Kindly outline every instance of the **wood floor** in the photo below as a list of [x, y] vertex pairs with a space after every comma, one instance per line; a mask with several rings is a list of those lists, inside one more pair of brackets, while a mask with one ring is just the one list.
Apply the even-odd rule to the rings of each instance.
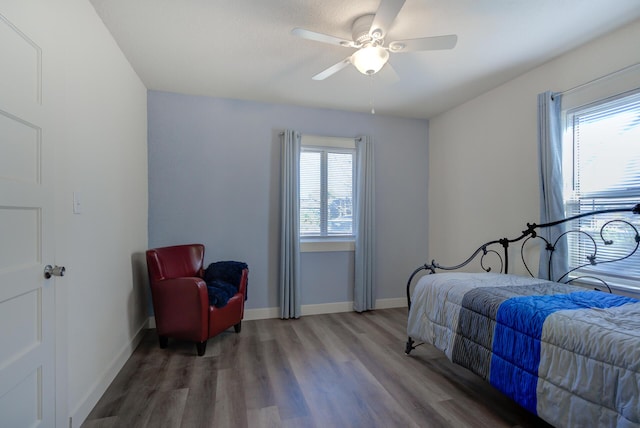
[[438, 351], [427, 345], [419, 347], [408, 356], [404, 354], [406, 309], [399, 308], [372, 311], [364, 314], [346, 313], [310, 316], [295, 320], [272, 320], [244, 321], [240, 335], [231, 330], [209, 340], [206, 355], [197, 358], [194, 344], [170, 341], [167, 349], [159, 349], [155, 332], [151, 329], [81, 427], [87, 428], [106, 427], [230, 427], [491, 427], [549, 427], [542, 420], [528, 413], [473, 374], [452, 364]]

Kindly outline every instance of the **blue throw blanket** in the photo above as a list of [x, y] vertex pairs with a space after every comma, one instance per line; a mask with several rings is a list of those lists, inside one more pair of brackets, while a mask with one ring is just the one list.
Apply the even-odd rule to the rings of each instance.
[[[223, 307], [227, 304], [229, 299], [235, 295], [239, 290], [240, 283], [242, 276], [242, 271], [248, 267], [246, 263], [233, 261], [221, 261], [210, 264], [205, 271], [203, 280], [204, 279], [207, 285], [210, 305], [217, 307]], [[247, 298], [247, 294], [245, 290], [245, 301]]]

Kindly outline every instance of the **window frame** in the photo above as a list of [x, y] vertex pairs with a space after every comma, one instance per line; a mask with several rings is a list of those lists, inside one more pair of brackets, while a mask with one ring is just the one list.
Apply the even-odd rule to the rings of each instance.
[[[301, 138], [301, 152], [307, 151], [312, 152], [321, 152], [322, 165], [321, 170], [321, 228], [326, 228], [328, 219], [327, 182], [327, 166], [326, 159], [328, 153], [348, 153], [352, 155], [352, 212], [354, 212], [356, 196], [356, 138], [329, 137], [308, 135], [303, 134]], [[301, 230], [300, 237], [300, 244], [301, 252], [355, 251], [355, 243], [356, 231], [352, 229], [352, 233], [343, 235], [303, 235]], [[356, 223], [352, 223], [353, 228]]]
[[[613, 204], [617, 201], [623, 201], [627, 205], [625, 200], [637, 200], [640, 196], [640, 188], [636, 187], [624, 189], [598, 189], [593, 192], [576, 190], [576, 185], [578, 164], [576, 147], [579, 143], [576, 136], [576, 117], [592, 114], [605, 110], [605, 106], [609, 105], [609, 108], [624, 106], [623, 99], [629, 99], [627, 105], [636, 104], [640, 93], [640, 87], [606, 96], [600, 93], [596, 98], [580, 105], [573, 105], [569, 108], [563, 108], [562, 112], [563, 134], [563, 194], [565, 214], [569, 216], [581, 213], [581, 206], [590, 201], [595, 204], [598, 200], [600, 205]], [[634, 279], [633, 274], [625, 275], [605, 267], [594, 267], [586, 266], [568, 275], [571, 280], [586, 275], [595, 275], [607, 281], [611, 288], [623, 291], [636, 293], [640, 292], [640, 280]], [[571, 259], [581, 252], [574, 247], [579, 244], [577, 239], [570, 239], [567, 243], [568, 262], [570, 266], [578, 259]], [[577, 281], [589, 285], [602, 285], [582, 278]], [[638, 228], [639, 226], [637, 218], [629, 218]], [[638, 258], [638, 252], [633, 256]]]

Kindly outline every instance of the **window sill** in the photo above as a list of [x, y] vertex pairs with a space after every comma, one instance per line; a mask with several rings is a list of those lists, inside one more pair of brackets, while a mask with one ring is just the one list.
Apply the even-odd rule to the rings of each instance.
[[[636, 298], [640, 298], [640, 288], [638, 285], [637, 281], [633, 281], [623, 278], [609, 276], [601, 274], [596, 274], [583, 272], [582, 275], [592, 275], [598, 277], [607, 282], [607, 283], [612, 290], [619, 292], [618, 294], [630, 295]], [[581, 285], [590, 288], [597, 287], [606, 291], [606, 287], [599, 281], [595, 279], [587, 277], [575, 279], [572, 283], [575, 285]], [[572, 278], [579, 277], [580, 273], [576, 275], [571, 275]]]
[[355, 242], [354, 238], [332, 239], [319, 239], [308, 238], [300, 240], [300, 251], [303, 252], [344, 252], [355, 251]]

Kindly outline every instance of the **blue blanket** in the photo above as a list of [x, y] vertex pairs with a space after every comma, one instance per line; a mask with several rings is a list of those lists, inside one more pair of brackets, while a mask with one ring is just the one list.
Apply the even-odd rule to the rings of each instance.
[[[246, 263], [234, 261], [221, 261], [210, 264], [205, 271], [203, 280], [204, 279], [207, 285], [210, 305], [217, 307], [223, 307], [227, 304], [229, 299], [235, 295], [239, 290], [240, 283], [242, 276], [242, 271], [248, 267]], [[245, 289], [245, 301], [247, 298], [247, 294]]]

